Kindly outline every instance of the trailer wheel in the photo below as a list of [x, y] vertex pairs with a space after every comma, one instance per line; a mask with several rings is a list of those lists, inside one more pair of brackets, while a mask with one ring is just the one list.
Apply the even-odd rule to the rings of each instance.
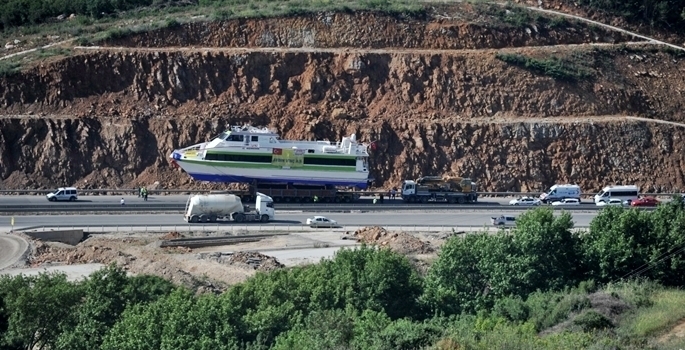
[[217, 217], [214, 215], [210, 215], [209, 220], [209, 222], [215, 222], [217, 221]]
[[349, 203], [351, 202], [351, 198], [346, 196], [345, 198], [344, 196], [344, 201], [345, 203]]
[[278, 196], [273, 198], [274, 200], [274, 202], [279, 203], [283, 202], [283, 198]]
[[198, 221], [198, 216], [196, 215], [192, 215], [190, 218], [190, 222], [193, 223], [197, 223]]
[[261, 216], [261, 220], [259, 220], [263, 223], [265, 223], [269, 221], [269, 216], [265, 214]]
[[457, 198], [458, 203], [460, 204], [464, 204], [465, 202], [465, 198], [460, 196], [460, 197]]
[[302, 197], [302, 202], [304, 203], [308, 203], [312, 201], [312, 198], [310, 197]]
[[455, 202], [455, 198], [453, 197], [448, 197], [448, 200], [447, 200], [449, 204], [454, 204]]
[[341, 201], [340, 197], [336, 196], [334, 199], [335, 204], [336, 203], [340, 203]]

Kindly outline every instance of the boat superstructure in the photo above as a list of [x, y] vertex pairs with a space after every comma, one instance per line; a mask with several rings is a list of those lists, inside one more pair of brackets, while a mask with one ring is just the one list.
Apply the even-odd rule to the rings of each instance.
[[247, 125], [232, 127], [210, 141], [193, 145], [179, 150], [174, 150], [170, 156], [172, 162], [178, 165], [196, 180], [216, 182], [271, 183], [283, 183], [340, 186], [351, 186], [364, 189], [368, 186], [368, 145], [357, 141], [355, 134], [344, 138], [339, 142], [282, 140], [276, 132], [267, 128], [259, 128]]

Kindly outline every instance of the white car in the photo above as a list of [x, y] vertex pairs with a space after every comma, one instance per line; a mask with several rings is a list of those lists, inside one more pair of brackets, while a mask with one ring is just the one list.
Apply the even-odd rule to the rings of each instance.
[[331, 228], [339, 226], [338, 225], [338, 223], [334, 220], [332, 220], [322, 216], [314, 216], [313, 218], [309, 218], [306, 220], [306, 224], [311, 227], [327, 227]]
[[595, 205], [600, 207], [607, 206], [622, 206], [629, 205], [625, 202], [621, 201], [621, 199], [610, 199], [609, 202], [600, 202]]
[[579, 199], [575, 198], [565, 198], [560, 201], [556, 201], [552, 203], [552, 206], [563, 206], [580, 205], [580, 203]]
[[520, 198], [511, 200], [508, 205], [534, 206], [538, 206], [542, 203], [539, 199], [531, 197], [522, 197]]
[[514, 217], [501, 215], [500, 217], [491, 217], [491, 222], [494, 226], [505, 227], [511, 227], [516, 225], [516, 218]]

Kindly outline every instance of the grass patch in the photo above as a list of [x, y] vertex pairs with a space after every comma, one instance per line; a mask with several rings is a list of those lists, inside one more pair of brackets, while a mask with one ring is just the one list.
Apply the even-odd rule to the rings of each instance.
[[7, 77], [18, 73], [20, 68], [20, 64], [18, 62], [9, 60], [1, 60], [0, 63], [0, 77]]
[[591, 78], [593, 75], [591, 70], [576, 63], [572, 60], [564, 59], [552, 56], [547, 58], [535, 58], [517, 54], [497, 53], [496, 58], [509, 64], [524, 68], [533, 72], [551, 77], [558, 80], [574, 82]]
[[652, 305], [644, 308], [626, 318], [621, 324], [620, 328], [622, 329], [624, 334], [629, 334], [641, 337], [645, 337], [654, 335], [673, 326], [685, 317], [685, 291], [670, 289], [655, 291], [650, 298]]

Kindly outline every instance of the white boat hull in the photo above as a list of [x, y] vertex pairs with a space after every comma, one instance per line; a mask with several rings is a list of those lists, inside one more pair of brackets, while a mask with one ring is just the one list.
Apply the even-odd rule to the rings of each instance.
[[350, 167], [342, 167], [337, 171], [330, 169], [323, 170], [294, 168], [290, 169], [282, 169], [268, 165], [260, 165], [231, 162], [202, 161], [198, 160], [190, 161], [179, 159], [174, 161], [194, 179], [201, 181], [234, 183], [238, 182], [245, 183], [251, 183], [255, 181], [262, 183], [284, 183], [339, 186], [351, 186], [363, 189], [368, 188], [368, 172], [349, 171]]

